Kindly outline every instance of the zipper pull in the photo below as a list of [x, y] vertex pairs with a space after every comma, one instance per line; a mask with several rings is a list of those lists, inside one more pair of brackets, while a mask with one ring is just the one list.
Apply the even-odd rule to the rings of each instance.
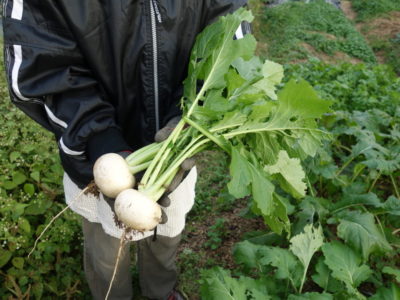
[[154, 8], [155, 13], [157, 18], [158, 23], [162, 23], [162, 20], [160, 11], [156, 0], [151, 0], [152, 4]]

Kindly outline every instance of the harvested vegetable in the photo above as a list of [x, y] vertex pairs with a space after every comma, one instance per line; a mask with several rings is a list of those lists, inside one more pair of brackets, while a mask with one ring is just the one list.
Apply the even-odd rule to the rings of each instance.
[[102, 155], [96, 162], [93, 169], [93, 173], [95, 182], [98, 187], [102, 192], [105, 195], [112, 198], [116, 198], [118, 194], [125, 190], [133, 187], [135, 183], [135, 179], [129, 169], [128, 165], [122, 156], [114, 153], [107, 153], [109, 154]]
[[123, 222], [126, 226], [142, 232], [151, 230], [155, 228], [161, 220], [161, 210], [160, 206], [140, 192], [134, 189], [126, 189], [118, 195], [117, 199], [116, 197], [114, 208], [119, 220]]
[[[138, 186], [138, 192], [128, 192], [133, 197], [149, 199], [155, 203], [164, 193], [185, 160], [204, 150], [218, 148], [226, 152], [231, 159], [230, 168], [231, 181], [228, 185], [229, 193], [238, 198], [251, 195], [253, 199], [252, 208], [255, 213], [262, 215], [266, 223], [275, 232], [289, 231], [290, 226], [284, 197], [276, 192], [274, 185], [278, 185], [285, 191], [295, 198], [302, 198], [306, 192], [305, 175], [300, 162], [310, 156], [314, 156], [323, 139], [329, 139], [329, 134], [319, 129], [316, 120], [329, 111], [330, 102], [320, 99], [309, 84], [304, 81], [290, 81], [276, 94], [277, 87], [283, 78], [283, 66], [270, 61], [264, 61], [255, 55], [256, 39], [249, 34], [238, 40], [233, 39], [236, 30], [243, 21], [251, 22], [253, 17], [250, 11], [239, 9], [234, 14], [223, 17], [208, 27], [198, 36], [190, 57], [188, 76], [184, 83], [184, 95], [181, 101], [182, 118], [167, 140], [159, 144], [153, 144], [132, 154], [126, 160], [130, 167], [146, 165], [146, 171]], [[116, 204], [115, 208], [118, 218], [123, 218], [125, 225], [140, 231], [145, 229], [142, 224], [135, 228], [135, 219], [147, 216], [152, 220], [158, 219], [152, 210], [147, 211], [137, 205], [130, 205], [128, 215], [124, 215], [127, 205]], [[156, 151], [150, 153], [149, 149], [157, 148]]]
[[184, 83], [184, 96], [181, 102], [183, 114], [182, 119], [166, 141], [148, 146], [127, 158], [127, 164], [133, 167], [133, 163], [147, 166], [146, 171], [139, 185], [139, 191], [155, 202], [160, 198], [179, 169], [180, 164], [187, 158], [191, 157], [201, 151], [217, 147], [227, 153], [231, 158], [230, 169], [231, 180], [228, 185], [229, 193], [238, 198], [251, 195], [253, 199], [252, 210], [263, 216], [266, 223], [277, 233], [290, 229], [284, 198], [275, 191], [276, 184], [293, 197], [300, 198], [306, 194], [305, 174], [300, 163], [309, 156], [314, 156], [322, 141], [329, 138], [329, 134], [319, 129], [316, 120], [330, 111], [330, 102], [320, 99], [310, 85], [304, 81], [290, 81], [276, 94], [277, 87], [283, 78], [283, 66], [270, 61], [264, 61], [255, 55], [256, 40], [250, 33], [237, 41], [233, 39], [236, 30], [243, 21], [251, 22], [253, 17], [250, 11], [239, 9], [234, 14], [222, 17], [215, 23], [207, 27], [198, 37], [190, 59], [188, 76]]

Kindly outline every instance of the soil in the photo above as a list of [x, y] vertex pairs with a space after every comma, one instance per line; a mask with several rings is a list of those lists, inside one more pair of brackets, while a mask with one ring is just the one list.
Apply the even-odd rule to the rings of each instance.
[[[400, 12], [395, 11], [377, 18], [363, 22], [355, 24], [355, 26], [367, 40], [370, 43], [381, 41], [387, 41], [393, 38], [400, 33]], [[355, 21], [357, 14], [352, 8], [350, 1], [341, 1], [341, 7], [344, 13], [349, 20]], [[375, 54], [379, 63], [385, 63], [385, 51], [377, 50]]]
[[354, 64], [360, 63], [363, 62], [359, 59], [350, 56], [343, 52], [338, 51], [333, 54], [334, 55], [329, 55], [325, 53], [315, 50], [312, 46], [308, 44], [303, 42], [301, 45], [303, 47], [313, 56], [316, 57], [321, 60], [328, 63], [347, 62]]
[[357, 15], [356, 14], [352, 8], [351, 3], [350, 1], [341, 1], [341, 8], [344, 13], [348, 19], [353, 20], [355, 20]]
[[358, 24], [363, 28], [367, 28], [368, 30], [367, 32], [368, 36], [374, 36], [378, 37], [379, 36], [383, 38], [393, 38], [396, 34], [400, 33], [400, 11], [395, 11], [397, 12], [392, 12], [382, 17], [380, 17], [368, 22]]
[[[214, 260], [219, 262], [225, 269], [234, 269], [236, 266], [233, 260], [232, 253], [232, 249], [235, 244], [243, 240], [243, 235], [248, 232], [266, 230], [266, 226], [261, 218], [257, 218], [247, 219], [240, 215], [240, 214], [246, 207], [247, 200], [241, 199], [236, 202], [234, 210], [219, 213], [217, 217], [215, 215], [211, 214], [209, 218], [203, 218], [199, 220], [190, 221], [189, 217], [190, 226], [187, 226], [183, 233], [184, 237], [179, 248], [178, 253], [188, 249], [195, 253], [199, 253], [205, 250], [207, 251], [207, 257], [204, 257], [204, 261], [200, 262], [199, 268], [204, 267], [206, 260]], [[216, 218], [222, 218], [226, 220], [223, 232], [221, 246], [214, 250], [205, 246], [209, 238], [207, 235], [211, 226], [215, 224]]]
[[[382, 41], [384, 42], [389, 40], [395, 38], [397, 34], [400, 34], [400, 12], [392, 12], [383, 16], [367, 22], [357, 24], [356, 26], [369, 42], [372, 43]], [[376, 51], [376, 55], [379, 63], [385, 63], [385, 51]]]

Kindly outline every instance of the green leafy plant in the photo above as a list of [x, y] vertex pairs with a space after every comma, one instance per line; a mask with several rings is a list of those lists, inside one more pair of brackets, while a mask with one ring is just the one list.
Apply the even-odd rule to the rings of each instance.
[[260, 30], [255, 34], [266, 46], [260, 48], [262, 55], [277, 62], [284, 63], [292, 61], [304, 60], [322, 53], [329, 56], [333, 56], [337, 52], [342, 52], [341, 60], [345, 56], [358, 59], [366, 63], [373, 63], [377, 61], [371, 48], [367, 43], [362, 35], [356, 30], [351, 21], [347, 19], [343, 12], [332, 5], [322, 0], [320, 1], [296, 1], [285, 3], [275, 7], [261, 8], [256, 4], [252, 4], [258, 8], [260, 16], [257, 20], [256, 28]]
[[351, 0], [352, 7], [357, 13], [357, 21], [364, 21], [391, 11], [400, 11], [400, 3], [395, 0], [371, 0], [367, 1], [359, 0]]
[[55, 223], [43, 240], [39, 243], [37, 251], [28, 260], [27, 255], [32, 248], [34, 241], [44, 226], [64, 205], [63, 192], [61, 186], [63, 171], [59, 161], [56, 143], [51, 135], [25, 116], [9, 101], [3, 68], [0, 73], [0, 95], [3, 100], [0, 104], [0, 110], [2, 117], [0, 121], [0, 163], [2, 167], [0, 175], [0, 296], [5, 299], [52, 298], [79, 298], [88, 291], [82, 275], [81, 241], [79, 218], [71, 212], [67, 213]]
[[[289, 215], [291, 238], [286, 239], [270, 238], [268, 231], [237, 244], [234, 249], [234, 255], [238, 268], [230, 272], [223, 272], [219, 269], [205, 271], [201, 291], [205, 299], [213, 299], [214, 291], [225, 287], [224, 293], [228, 295], [260, 293], [272, 299], [376, 299], [396, 299], [398, 295], [398, 263], [400, 239], [398, 235], [400, 202], [398, 181], [400, 175], [399, 154], [400, 144], [399, 133], [399, 80], [386, 66], [369, 67], [364, 65], [353, 66], [346, 64], [334, 66], [316, 61], [303, 65], [287, 66], [287, 76], [292, 77], [302, 76], [314, 84], [320, 96], [332, 100], [336, 109], [334, 114], [326, 115], [320, 124], [332, 131], [333, 139], [320, 148], [315, 158], [307, 160], [306, 177], [310, 194], [300, 202], [291, 194], [286, 194], [286, 206], [292, 205]], [[248, 288], [234, 288], [242, 285], [245, 279]]]
[[217, 249], [221, 244], [223, 240], [224, 235], [226, 235], [226, 228], [225, 230], [226, 220], [223, 218], [217, 218], [214, 225], [210, 226], [209, 230], [207, 233], [208, 240], [206, 241], [205, 246], [208, 247], [213, 250]]
[[[275, 86], [281, 82], [283, 75], [283, 67], [271, 61], [264, 61], [254, 55], [256, 41], [250, 33], [239, 39], [232, 39], [237, 28], [244, 21], [250, 22], [253, 18], [251, 12], [240, 8], [234, 13], [220, 19], [206, 28], [198, 37], [192, 51], [189, 66], [188, 76], [184, 83], [184, 96], [181, 103], [183, 113], [182, 118], [168, 138], [160, 144], [153, 144], [134, 152], [126, 160], [129, 166], [140, 165], [151, 156], [151, 158], [139, 185], [139, 193], [156, 202], [172, 180], [184, 160], [206, 149], [212, 149], [216, 146], [230, 157], [230, 174], [232, 179], [228, 184], [229, 193], [237, 198], [251, 195], [253, 200], [253, 211], [261, 215], [275, 232], [288, 231], [288, 219], [285, 205], [275, 189], [275, 185], [279, 185], [282, 189], [296, 198], [305, 196], [306, 184], [303, 182], [305, 175], [300, 162], [310, 156], [314, 156], [322, 140], [329, 139], [329, 134], [317, 127], [316, 120], [329, 111], [330, 102], [322, 100], [306, 81], [288, 81], [277, 95]], [[120, 196], [116, 200], [117, 208]]]

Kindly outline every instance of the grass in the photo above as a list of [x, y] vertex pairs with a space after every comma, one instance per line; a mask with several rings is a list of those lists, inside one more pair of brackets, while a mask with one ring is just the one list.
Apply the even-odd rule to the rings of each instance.
[[381, 54], [385, 63], [391, 66], [396, 73], [400, 76], [400, 32], [393, 38], [387, 38], [381, 36], [379, 37], [372, 37], [370, 42], [372, 49], [376, 52]]
[[386, 59], [386, 63], [392, 66], [397, 74], [400, 76], [400, 31], [396, 36], [395, 38], [389, 40], [390, 45], [385, 49]]
[[365, 62], [372, 63], [376, 61], [373, 51], [368, 45], [363, 37], [341, 11], [321, 0], [309, 3], [301, 2], [289, 2], [273, 8], [267, 8], [259, 17], [256, 34], [263, 37], [259, 40], [266, 42], [266, 46], [261, 51], [263, 55], [275, 61], [282, 63], [304, 60], [311, 56], [317, 56], [321, 53], [332, 57], [339, 52], [350, 58], [354, 58]]
[[351, 0], [352, 7], [357, 14], [357, 21], [365, 21], [381, 15], [393, 11], [400, 11], [400, 0]]

